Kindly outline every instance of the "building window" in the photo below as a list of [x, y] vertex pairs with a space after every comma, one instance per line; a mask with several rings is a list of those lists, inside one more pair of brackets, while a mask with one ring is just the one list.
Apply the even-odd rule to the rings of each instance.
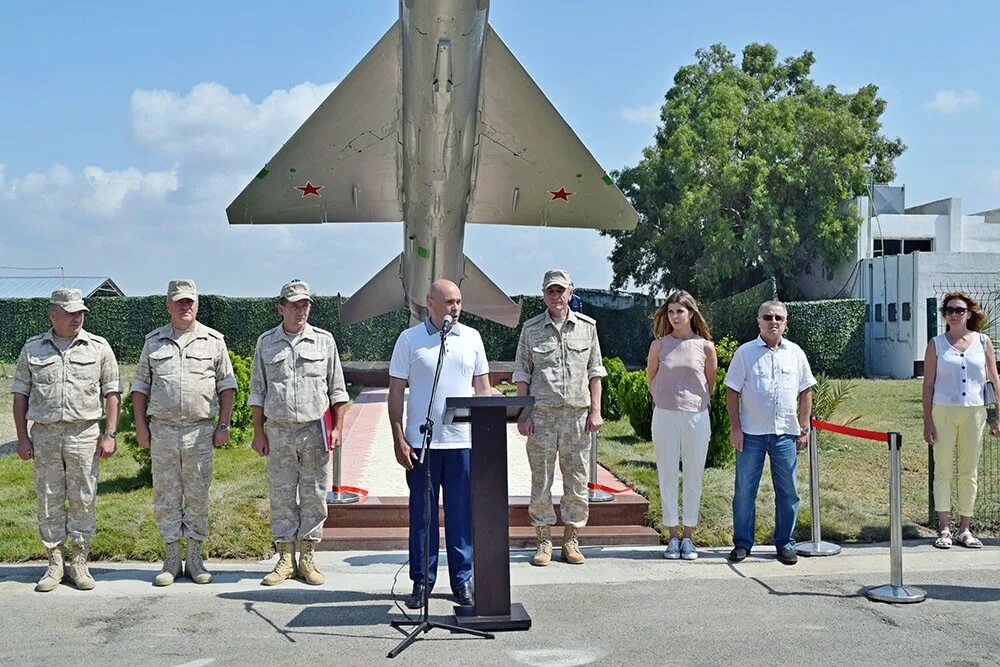
[[933, 250], [933, 239], [873, 239], [873, 257], [911, 254], [918, 251], [923, 252], [929, 252]]
[[888, 303], [888, 321], [893, 322], [897, 321], [897, 303]]
[[875, 322], [883, 322], [883, 308], [882, 304], [875, 304]]
[[908, 302], [902, 302], [902, 317], [903, 321], [911, 321], [911, 304]]

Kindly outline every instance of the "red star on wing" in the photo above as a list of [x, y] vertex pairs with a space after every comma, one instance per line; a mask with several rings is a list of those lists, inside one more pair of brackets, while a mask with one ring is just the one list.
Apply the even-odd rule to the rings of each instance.
[[295, 189], [302, 191], [302, 198], [310, 195], [320, 196], [320, 190], [326, 187], [324, 185], [316, 186], [311, 183], [312, 182], [307, 180], [307, 183], [303, 186], [295, 186]]
[[557, 199], [568, 201], [568, 197], [576, 193], [566, 191], [564, 187], [560, 187], [559, 191], [548, 191], [551, 196], [550, 202]]

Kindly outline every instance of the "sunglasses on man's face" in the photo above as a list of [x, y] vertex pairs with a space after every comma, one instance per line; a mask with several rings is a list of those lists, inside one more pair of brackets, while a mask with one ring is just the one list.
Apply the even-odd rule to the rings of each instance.
[[773, 314], [767, 313], [769, 314], [764, 314], [760, 316], [762, 320], [769, 321], [783, 322], [786, 319], [784, 315]]
[[944, 310], [945, 314], [950, 315], [963, 315], [969, 310], [965, 307], [945, 307]]

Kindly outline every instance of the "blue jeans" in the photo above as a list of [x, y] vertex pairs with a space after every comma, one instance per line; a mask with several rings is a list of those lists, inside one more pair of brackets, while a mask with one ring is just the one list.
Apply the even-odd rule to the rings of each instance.
[[794, 547], [795, 543], [792, 536], [800, 504], [796, 486], [797, 455], [795, 435], [755, 435], [743, 433], [743, 452], [736, 451], [735, 490], [733, 500], [734, 546], [750, 550], [754, 543], [757, 493], [766, 455], [770, 457], [772, 479], [775, 493], [775, 523], [773, 541], [775, 548]]
[[[429, 449], [425, 462], [431, 470], [432, 509], [431, 513], [428, 592], [435, 586], [439, 547], [439, 523], [438, 519], [439, 491], [443, 491], [446, 549], [451, 587], [454, 594], [459, 585], [470, 580], [472, 575], [472, 545], [470, 449]], [[425, 470], [419, 462], [414, 462], [414, 468], [405, 473], [409, 491], [409, 572], [411, 580], [418, 583], [423, 579], [424, 516], [425, 496]]]

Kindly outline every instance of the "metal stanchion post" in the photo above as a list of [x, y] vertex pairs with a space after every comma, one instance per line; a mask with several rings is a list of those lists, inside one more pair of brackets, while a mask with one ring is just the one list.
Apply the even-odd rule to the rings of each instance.
[[820, 513], [819, 474], [818, 451], [817, 437], [818, 429], [811, 425], [809, 435], [808, 447], [809, 461], [809, 477], [811, 512], [811, 542], [796, 545], [796, 553], [803, 556], [830, 556], [839, 554], [841, 549], [840, 545], [822, 541], [821, 536]]
[[342, 453], [343, 445], [332, 449], [333, 461], [333, 478], [332, 489], [327, 493], [326, 500], [327, 504], [347, 504], [358, 502], [361, 496], [357, 493], [339, 490], [341, 486], [342, 458]]
[[588, 502], [593, 503], [608, 502], [614, 500], [614, 496], [611, 493], [595, 488], [597, 481], [597, 443], [598, 441], [597, 432], [592, 432], [591, 437], [590, 470], [590, 483], [588, 486]]
[[889, 454], [890, 492], [890, 584], [871, 588], [866, 591], [867, 597], [873, 600], [891, 603], [912, 603], [924, 601], [927, 592], [921, 589], [903, 584], [902, 569], [901, 471], [900, 455], [901, 441], [901, 434], [892, 431], [888, 434]]

